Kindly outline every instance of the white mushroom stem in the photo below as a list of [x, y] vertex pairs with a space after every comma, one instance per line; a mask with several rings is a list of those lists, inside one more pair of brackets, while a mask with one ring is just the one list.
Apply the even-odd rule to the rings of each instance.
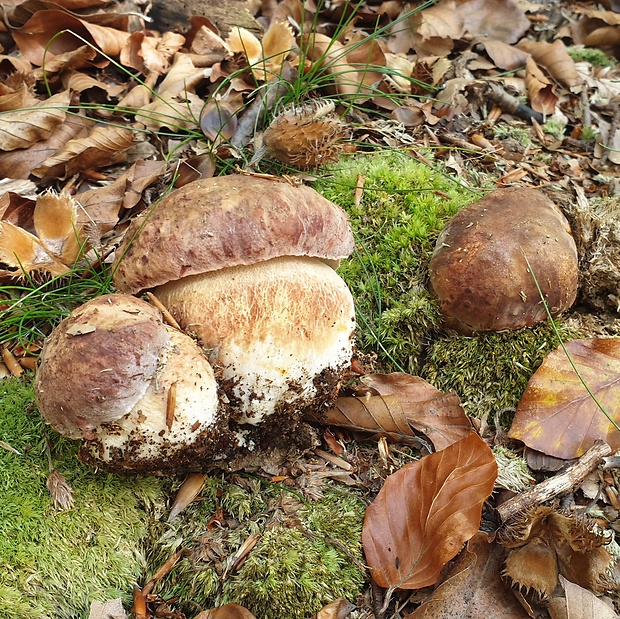
[[328, 266], [319, 259], [300, 257], [282, 257], [247, 266], [238, 266], [200, 275], [186, 277], [159, 287], [154, 292], [184, 329], [197, 335], [203, 346], [214, 350], [223, 369], [223, 378], [237, 381], [230, 393], [239, 400], [240, 423], [259, 424], [264, 417], [280, 410], [297, 411], [309, 404], [317, 393], [317, 385], [324, 373], [341, 374], [350, 364], [355, 317], [352, 296], [343, 280]]

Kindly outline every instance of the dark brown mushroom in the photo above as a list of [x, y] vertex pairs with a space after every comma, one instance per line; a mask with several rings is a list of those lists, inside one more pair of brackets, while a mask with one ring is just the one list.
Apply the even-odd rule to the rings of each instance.
[[497, 190], [460, 211], [446, 226], [439, 237], [429, 266], [431, 286], [440, 301], [447, 323], [463, 333], [484, 330], [516, 329], [535, 324], [546, 319], [547, 315], [534, 278], [538, 281], [551, 314], [556, 316], [572, 306], [576, 298], [578, 278], [578, 261], [575, 243], [567, 220], [551, 200], [538, 190], [523, 188], [509, 188]]

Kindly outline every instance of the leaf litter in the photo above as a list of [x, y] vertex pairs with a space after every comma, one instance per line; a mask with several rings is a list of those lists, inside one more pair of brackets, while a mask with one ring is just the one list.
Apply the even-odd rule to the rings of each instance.
[[[175, 178], [177, 185], [238, 166], [249, 171], [273, 169], [274, 162], [310, 173], [367, 143], [415, 150], [418, 157], [430, 149], [467, 183], [473, 169], [497, 168], [496, 186], [544, 186], [568, 194], [578, 188], [584, 198], [618, 196], [619, 141], [617, 68], [580, 61], [578, 45], [617, 55], [620, 20], [616, 11], [569, 5], [571, 17], [556, 29], [557, 12], [543, 5], [504, 1], [444, 0], [411, 13], [403, 3], [359, 3], [356, 20], [346, 21], [343, 6], [266, 2], [254, 3], [265, 34], [261, 36], [241, 27], [221, 30], [206, 17], [188, 17], [185, 33], [157, 32], [140, 16], [103, 2], [58, 2], [53, 9], [33, 10], [18, 1], [2, 5], [14, 30], [2, 33], [0, 43], [10, 55], [0, 56], [0, 174], [11, 180], [33, 178], [40, 192], [36, 201], [0, 190], [0, 275], [6, 283], [29, 277], [61, 276], [81, 262], [81, 268], [105, 261], [129, 223]], [[503, 556], [499, 543], [479, 531], [483, 507], [495, 488], [496, 463], [490, 448], [475, 432], [455, 393], [443, 393], [414, 375], [373, 373], [363, 378], [353, 396], [344, 394], [328, 418], [346, 462], [353, 461], [351, 483], [379, 492], [367, 511], [363, 535], [371, 576], [387, 589], [420, 589], [440, 583], [416, 611], [399, 590], [392, 595], [405, 617], [448, 617], [454, 611], [509, 618], [523, 616], [529, 589], [551, 598], [550, 617], [589, 616], [585, 608], [600, 602], [591, 595], [615, 588], [616, 580], [599, 585], [601, 571], [607, 571], [606, 536], [570, 516], [544, 511], [524, 515], [519, 527], [539, 531], [511, 553], [533, 543], [533, 553], [547, 566], [559, 562], [561, 587], [535, 580], [541, 570], [528, 564], [525, 581], [516, 567], [527, 553]], [[580, 457], [600, 436], [615, 446], [618, 435], [587, 398], [559, 352], [549, 356], [524, 393], [510, 436], [546, 453], [566, 458]], [[591, 386], [615, 418], [614, 400], [605, 398], [619, 375], [614, 352], [600, 357], [603, 339], [567, 344]], [[352, 431], [383, 439], [384, 469], [374, 478], [352, 446]], [[192, 479], [170, 514], [171, 519], [199, 495], [204, 479]], [[586, 581], [568, 565], [587, 563], [592, 556], [602, 559], [595, 578]], [[353, 611], [347, 601], [335, 601], [316, 616], [344, 618]], [[404, 443], [418, 460], [387, 474], [403, 460], [386, 438]], [[317, 77], [311, 89], [323, 99], [294, 92], [303, 74]], [[204, 616], [252, 617], [248, 609], [220, 607]], [[524, 606], [518, 605], [505, 580], [518, 584]], [[323, 466], [305, 473], [307, 483], [329, 471]], [[618, 292], [593, 293], [593, 304]], [[19, 363], [29, 350], [12, 345]], [[49, 184], [60, 192], [57, 199], [44, 191]], [[554, 524], [540, 533], [541, 519]], [[359, 453], [376, 459], [375, 448]], [[17, 359], [4, 347], [3, 359]]]

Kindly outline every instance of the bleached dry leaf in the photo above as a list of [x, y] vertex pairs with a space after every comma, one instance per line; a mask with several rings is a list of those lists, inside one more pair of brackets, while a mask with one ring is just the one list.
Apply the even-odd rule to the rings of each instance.
[[47, 178], [54, 177], [63, 179], [71, 175], [87, 169], [97, 169], [123, 161], [126, 157], [126, 151], [135, 143], [136, 135], [131, 129], [117, 126], [105, 125], [95, 127], [87, 137], [79, 139], [70, 140], [61, 151], [46, 160], [31, 172], [39, 178]]
[[264, 61], [265, 68], [261, 69], [257, 77], [263, 81], [267, 81], [274, 75], [281, 75], [282, 70], [282, 66], [288, 55], [294, 47], [295, 40], [291, 26], [287, 23], [283, 22], [272, 22], [264, 36], [262, 42], [262, 57]]
[[258, 38], [251, 32], [244, 28], [237, 27], [232, 29], [228, 36], [224, 41], [224, 45], [227, 51], [231, 54], [239, 52], [244, 54], [249, 64], [254, 66], [262, 57], [262, 47]]
[[475, 534], [479, 526], [483, 503], [492, 492], [497, 473], [497, 466], [492, 451], [478, 435], [472, 434], [442, 450], [407, 465], [387, 478], [383, 487], [373, 502], [367, 509], [362, 533], [363, 547], [373, 580], [384, 588], [418, 589], [436, 583], [446, 563], [457, 555], [463, 544]]
[[612, 607], [596, 596], [590, 591], [571, 582], [560, 574], [559, 579], [564, 591], [564, 596], [552, 597], [548, 607], [550, 615], [552, 619], [618, 619], [618, 615], [614, 611]]
[[59, 473], [56, 469], [53, 469], [49, 475], [46, 484], [51, 496], [53, 506], [61, 510], [68, 510], [72, 508], [73, 504], [73, 492], [63, 475]]
[[174, 96], [182, 93], [193, 92], [198, 84], [206, 78], [207, 74], [204, 69], [195, 67], [190, 57], [185, 54], [178, 54], [172, 66], [162, 81], [157, 90], [159, 94], [169, 93]]
[[140, 120], [147, 129], [157, 131], [164, 127], [176, 130], [181, 129], [194, 130], [198, 129], [200, 115], [204, 106], [204, 101], [193, 92], [183, 92], [176, 94], [171, 91], [166, 91], [161, 94], [150, 103], [142, 108], [140, 112]]
[[103, 603], [96, 601], [91, 602], [90, 610], [88, 619], [128, 619], [123, 607], [121, 598], [112, 600], [109, 600]]
[[455, 0], [442, 0], [438, 4], [414, 14], [410, 19], [414, 48], [420, 58], [432, 56], [445, 56], [449, 54], [453, 47], [454, 40], [460, 39], [464, 32], [464, 22], [456, 7]]
[[39, 103], [31, 109], [15, 111], [0, 115], [0, 150], [8, 151], [29, 148], [33, 143], [48, 139], [52, 134], [55, 128], [65, 120], [67, 108], [70, 102], [70, 94], [67, 90]]

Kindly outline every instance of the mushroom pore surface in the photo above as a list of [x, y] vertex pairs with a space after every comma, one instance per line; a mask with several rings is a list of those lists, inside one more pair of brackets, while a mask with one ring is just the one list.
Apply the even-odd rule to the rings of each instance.
[[556, 315], [569, 308], [576, 298], [578, 277], [578, 260], [576, 246], [567, 220], [550, 199], [536, 189], [510, 188], [497, 190], [465, 208], [449, 221], [439, 237], [429, 266], [431, 285], [440, 302], [448, 324], [465, 333], [480, 330], [518, 329], [545, 320], [547, 315], [533, 277], [537, 279], [552, 315]]
[[309, 187], [244, 175], [230, 175], [194, 181], [171, 193], [142, 217], [132, 221], [116, 254], [114, 282], [119, 291], [134, 293], [188, 276], [234, 266], [251, 264], [281, 256], [310, 256], [336, 262], [352, 253], [354, 242], [346, 212]]
[[297, 413], [310, 406], [319, 411], [321, 406], [333, 398], [341, 376], [350, 365], [355, 318], [352, 296], [343, 280], [327, 265], [317, 258], [286, 257], [186, 278], [157, 288], [154, 292], [185, 330], [195, 333], [204, 347], [213, 349], [230, 385], [226, 392], [236, 406], [240, 423], [258, 424], [266, 416], [278, 412]]

